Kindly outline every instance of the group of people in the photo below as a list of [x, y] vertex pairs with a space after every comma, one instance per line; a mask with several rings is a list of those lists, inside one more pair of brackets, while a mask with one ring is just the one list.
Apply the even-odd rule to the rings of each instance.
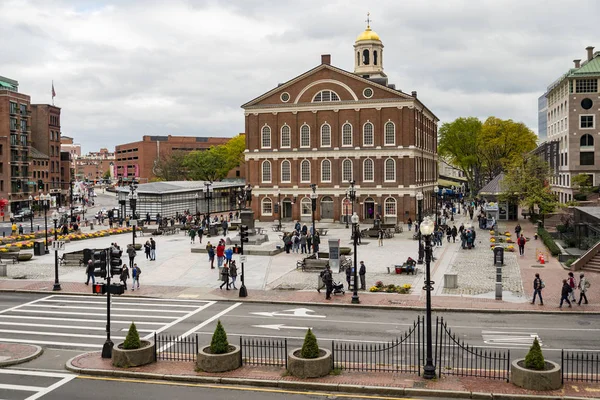
[[[324, 287], [326, 290], [326, 300], [331, 300], [331, 294], [333, 293], [334, 289], [333, 273], [332, 272], [329, 264], [327, 263], [324, 270], [320, 274], [320, 279], [319, 284], [317, 288], [317, 291], [319, 294]], [[360, 266], [358, 271], [358, 275], [360, 279], [360, 288], [357, 290], [366, 290], [366, 266], [363, 261], [360, 261]], [[354, 272], [354, 267], [346, 269], [346, 279], [349, 289], [351, 285], [352, 286], [351, 282]], [[338, 286], [341, 288], [341, 284]]]
[[293, 232], [285, 232], [282, 237], [284, 249], [288, 254], [291, 252], [305, 254], [314, 253], [318, 253], [320, 242], [320, 236], [318, 232], [314, 232], [312, 227], [309, 229], [306, 224], [302, 225], [298, 222], [296, 222]]
[[[573, 272], [569, 272], [567, 278], [562, 280], [561, 295], [559, 307], [561, 309], [565, 301], [570, 309], [572, 306], [572, 302], [576, 302], [580, 306], [583, 300], [585, 305], [589, 303], [586, 295], [587, 291], [592, 285], [582, 272], [577, 282]], [[545, 283], [541, 278], [539, 273], [536, 273], [533, 285], [534, 295], [531, 304], [535, 304], [536, 298], [539, 297], [540, 305], [544, 305], [542, 295], [542, 291], [545, 287]], [[577, 300], [575, 295], [577, 290], [579, 290], [579, 299]]]

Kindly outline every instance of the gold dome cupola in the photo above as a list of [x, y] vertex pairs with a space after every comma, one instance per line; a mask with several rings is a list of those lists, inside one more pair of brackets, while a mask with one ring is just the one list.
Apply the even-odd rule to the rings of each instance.
[[367, 27], [357, 38], [354, 45], [355, 53], [355, 64], [354, 73], [366, 78], [379, 77], [383, 77], [387, 76], [383, 72], [383, 47], [384, 47], [378, 34], [371, 29], [370, 24], [370, 12], [367, 15]]

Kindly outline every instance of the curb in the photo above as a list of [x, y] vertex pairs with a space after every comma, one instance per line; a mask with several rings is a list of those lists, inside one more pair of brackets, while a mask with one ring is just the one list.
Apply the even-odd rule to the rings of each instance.
[[74, 366], [71, 362], [82, 355], [77, 355], [66, 362], [65, 369], [78, 374], [102, 377], [114, 377], [136, 379], [143, 379], [206, 384], [232, 385], [300, 390], [305, 391], [316, 391], [371, 395], [381, 395], [403, 397], [413, 397], [417, 396], [432, 397], [439, 397], [480, 400], [590, 400], [590, 397], [581, 397], [553, 395], [536, 395], [474, 392], [433, 389], [393, 387], [328, 383], [297, 381], [282, 381], [267, 379], [254, 379], [211, 376], [186, 376], [114, 370], [87, 369]]
[[[228, 298], [209, 298], [207, 299], [193, 299], [198, 300], [229, 302], [240, 302], [291, 305], [316, 306], [343, 307], [370, 309], [408, 310], [413, 311], [424, 311], [427, 309], [423, 306], [378, 305], [370, 304], [355, 304], [323, 303], [303, 301], [279, 300], [259, 300], [243, 298], [230, 299]], [[546, 310], [540, 309], [534, 310], [512, 309], [488, 309], [439, 307], [433, 306], [431, 311], [436, 312], [471, 313], [498, 314], [526, 314], [567, 315], [600, 315], [600, 311], [578, 311]], [[4, 292], [11, 293], [49, 294], [49, 291], [21, 289], [0, 289], [0, 293]], [[50, 292], [54, 294], [58, 294], [99, 297], [90, 293], [61, 291], [60, 293]], [[128, 295], [123, 298], [157, 298], [156, 296], [146, 295]]]
[[0, 368], [10, 366], [27, 362], [37, 358], [42, 355], [43, 351], [42, 347], [35, 345], [33, 345], [27, 344], [35, 348], [35, 352], [32, 354], [28, 356], [20, 358], [8, 360], [9, 361], [0, 361]]

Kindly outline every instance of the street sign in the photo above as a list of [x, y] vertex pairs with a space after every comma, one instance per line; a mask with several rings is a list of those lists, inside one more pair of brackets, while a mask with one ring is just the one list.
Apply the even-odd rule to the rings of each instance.
[[55, 251], [64, 251], [65, 249], [65, 241], [53, 241], [52, 244], [52, 250]]
[[247, 262], [247, 256], [245, 255], [240, 255], [240, 262], [244, 263]]
[[138, 221], [134, 219], [135, 220], [131, 220], [130, 223], [131, 226], [134, 227], [138, 226]]

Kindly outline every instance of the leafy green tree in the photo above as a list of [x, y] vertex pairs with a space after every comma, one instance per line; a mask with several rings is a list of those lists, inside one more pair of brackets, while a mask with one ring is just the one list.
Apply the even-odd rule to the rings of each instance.
[[529, 369], [538, 370], [543, 370], [545, 367], [545, 362], [540, 345], [538, 341], [537, 337], [536, 337], [530, 349], [525, 358], [525, 367]]
[[305, 336], [304, 342], [301, 351], [301, 357], [308, 359], [319, 358], [319, 349], [316, 337], [312, 332], [310, 328], [309, 328]]
[[229, 352], [229, 345], [226, 333], [219, 319], [213, 335], [210, 346], [210, 350], [212, 354], [223, 354]]
[[245, 135], [239, 135], [222, 145], [214, 146], [207, 150], [196, 150], [189, 153], [185, 156], [184, 164], [188, 172], [188, 178], [195, 180], [199, 180], [216, 181], [224, 179], [228, 175], [229, 171], [240, 166], [244, 159], [245, 139]]
[[128, 333], [123, 344], [123, 348], [128, 350], [131, 349], [139, 349], [141, 346], [141, 341], [136, 327], [134, 323], [132, 322], [129, 329]]
[[185, 180], [187, 171], [184, 161], [185, 159], [185, 152], [181, 151], [173, 151], [171, 152], [161, 152], [160, 156], [155, 161], [152, 170], [153, 173], [159, 181], [172, 181]]
[[106, 170], [102, 176], [102, 178], [106, 180], [106, 179], [110, 179], [111, 177], [111, 172], [112, 171], [108, 170], [107, 171]]
[[572, 177], [571, 182], [573, 187], [579, 190], [579, 192], [583, 194], [587, 194], [591, 192], [592, 188], [592, 182], [591, 175], [587, 174], [579, 174]]

